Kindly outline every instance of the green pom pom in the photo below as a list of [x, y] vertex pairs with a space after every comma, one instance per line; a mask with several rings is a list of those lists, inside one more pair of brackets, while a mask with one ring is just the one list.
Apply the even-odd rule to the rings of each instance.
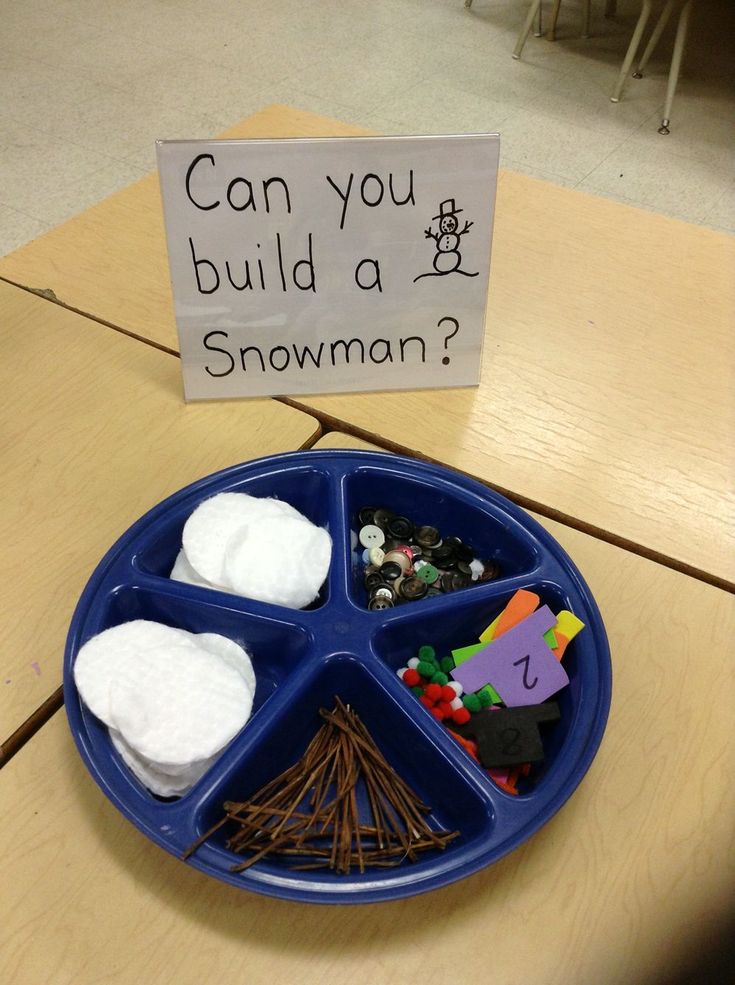
[[418, 697], [422, 696], [423, 694], [423, 689], [422, 687], [417, 685], [410, 688], [411, 691]]
[[451, 656], [447, 656], [442, 658], [440, 663], [441, 671], [448, 674], [455, 669], [455, 662]]
[[436, 672], [436, 667], [433, 663], [425, 661], [420, 661], [417, 666], [416, 669], [422, 677], [431, 678]]
[[436, 662], [436, 656], [434, 648], [428, 645], [424, 645], [419, 648], [417, 655], [420, 661], [427, 661]]
[[476, 693], [479, 699], [482, 707], [488, 707], [493, 704], [497, 704], [501, 703], [501, 698], [492, 686], [487, 684]]
[[448, 676], [440, 671], [437, 671], [431, 678], [431, 683], [437, 684], [441, 686], [448, 684]]
[[462, 701], [465, 708], [472, 713], [476, 713], [481, 710], [482, 706], [480, 698], [476, 693], [463, 694]]

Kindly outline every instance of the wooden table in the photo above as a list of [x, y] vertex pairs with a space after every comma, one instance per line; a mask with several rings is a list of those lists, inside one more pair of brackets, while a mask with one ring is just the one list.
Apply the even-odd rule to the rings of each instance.
[[[394, 903], [357, 907], [310, 907], [259, 897], [210, 880], [159, 850], [123, 819], [98, 790], [80, 762], [61, 711], [0, 772], [0, 835], [4, 883], [2, 922], [7, 942], [0, 957], [0, 980], [20, 985], [49, 981], [57, 985], [176, 985], [340, 982], [344, 985], [437, 985], [454, 980], [474, 985], [490, 978], [501, 985], [630, 985], [682, 966], [685, 954], [703, 943], [732, 896], [731, 837], [735, 812], [732, 636], [735, 631], [735, 600], [730, 594], [557, 523], [539, 518], [576, 560], [598, 600], [609, 633], [614, 663], [614, 698], [606, 735], [586, 779], [560, 813], [519, 850], [473, 877], [433, 893]], [[350, 436], [329, 434], [316, 447], [356, 447]]]
[[[735, 238], [504, 171], [499, 183], [482, 385], [477, 389], [417, 391], [376, 396], [355, 394], [301, 399], [299, 405], [329, 424], [450, 465], [486, 481], [524, 505], [718, 585], [735, 588], [735, 499], [733, 492], [735, 325]], [[177, 346], [170, 292], [157, 178], [151, 175], [0, 261], [0, 278], [53, 292], [61, 302], [173, 351]], [[271, 107], [227, 131], [225, 137], [351, 135], [361, 130], [283, 107]]]
[[0, 362], [0, 416], [4, 421], [1, 524], [5, 572], [2, 590], [3, 675], [0, 684], [0, 741], [6, 740], [59, 686], [65, 637], [76, 600], [97, 562], [120, 534], [144, 512], [175, 490], [213, 471], [259, 455], [298, 448], [316, 437], [320, 429], [315, 419], [272, 400], [192, 405], [182, 403], [179, 362], [173, 357], [8, 284], [0, 282], [0, 316], [3, 356]]
[[[730, 489], [733, 241], [718, 234], [505, 173], [500, 181], [483, 386], [476, 390], [308, 398], [301, 404], [322, 421], [354, 432], [327, 434], [315, 447], [362, 447], [359, 435], [456, 466], [541, 509], [541, 521], [575, 559], [601, 606], [613, 653], [614, 695], [606, 736], [585, 780], [559, 814], [518, 851], [469, 879], [422, 897], [363, 907], [308, 907], [250, 895], [206, 878], [158, 849], [120, 816], [90, 779], [73, 745], [62, 709], [39, 728], [0, 771], [0, 854], [3, 876], [0, 980], [15, 985], [174, 985], [338, 982], [357, 985], [494, 981], [502, 985], [628, 985], [683, 968], [687, 954], [705, 954], [715, 926], [734, 904], [731, 840], [735, 811], [735, 680], [730, 651], [735, 629], [735, 597], [715, 585], [734, 586]], [[12, 574], [2, 590], [7, 672], [0, 702], [0, 740], [58, 686], [64, 637], [75, 600], [98, 559], [130, 522], [169, 493], [206, 473], [252, 456], [310, 445], [320, 430], [313, 417], [273, 400], [182, 405], [179, 365], [165, 349], [176, 349], [156, 179], [152, 176], [0, 261], [0, 277], [56, 294], [57, 304], [0, 282], [5, 463], [3, 528]], [[358, 132], [335, 122], [275, 107], [232, 129], [227, 136], [279, 136]]]

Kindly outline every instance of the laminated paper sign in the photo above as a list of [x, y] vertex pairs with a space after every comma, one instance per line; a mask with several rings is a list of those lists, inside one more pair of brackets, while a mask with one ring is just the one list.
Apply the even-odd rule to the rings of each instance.
[[158, 142], [158, 157], [186, 399], [476, 385], [479, 381], [488, 281], [499, 146], [497, 134], [407, 137]]

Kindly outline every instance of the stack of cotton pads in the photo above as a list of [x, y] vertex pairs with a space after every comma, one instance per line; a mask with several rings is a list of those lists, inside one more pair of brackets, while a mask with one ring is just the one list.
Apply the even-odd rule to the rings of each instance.
[[191, 788], [250, 717], [256, 684], [249, 654], [234, 641], [213, 633], [193, 634], [148, 620], [136, 620], [107, 629], [81, 646], [74, 665], [74, 678], [79, 694], [89, 709], [108, 726], [113, 743], [128, 767], [149, 790], [163, 797], [180, 796]]
[[315, 600], [326, 577], [331, 559], [331, 539], [327, 531], [315, 525], [289, 504], [272, 498], [259, 498], [241, 493], [222, 493], [204, 501], [189, 517], [183, 529], [183, 544], [170, 575], [172, 579], [229, 592], [262, 601], [294, 608], [303, 608]]

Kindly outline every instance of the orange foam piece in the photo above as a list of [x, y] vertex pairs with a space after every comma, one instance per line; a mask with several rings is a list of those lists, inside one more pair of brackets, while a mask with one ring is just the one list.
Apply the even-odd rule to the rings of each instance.
[[559, 632], [555, 631], [558, 644], [556, 648], [552, 649], [552, 653], [556, 656], [557, 660], [561, 661], [562, 657], [569, 642], [569, 639]]
[[534, 593], [520, 588], [510, 600], [501, 615], [492, 639], [496, 640], [503, 634], [533, 613], [540, 604], [540, 597]]
[[464, 738], [450, 729], [447, 729], [450, 735], [461, 745], [462, 745], [469, 755], [479, 763], [479, 759], [477, 745], [473, 740]]

